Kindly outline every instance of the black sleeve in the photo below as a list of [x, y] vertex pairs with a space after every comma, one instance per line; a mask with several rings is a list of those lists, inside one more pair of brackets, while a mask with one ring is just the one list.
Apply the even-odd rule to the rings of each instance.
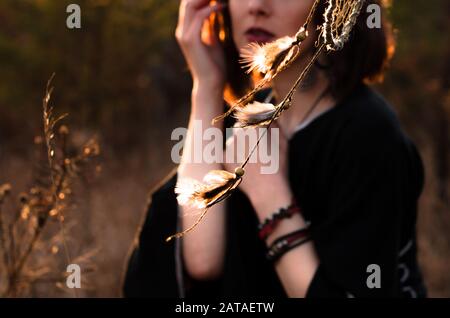
[[175, 252], [174, 243], [165, 243], [165, 238], [176, 232], [177, 214], [177, 208], [175, 195], [173, 190], [176, 182], [176, 175], [171, 174], [168, 180], [164, 180], [157, 190], [151, 194], [150, 200], [148, 204], [144, 222], [139, 230], [139, 235], [132, 247], [126, 270], [124, 275], [122, 292], [124, 297], [178, 297], [179, 295], [175, 266]]
[[177, 179], [176, 169], [151, 192], [144, 221], [138, 231], [138, 237], [133, 244], [124, 274], [122, 286], [123, 296], [129, 298], [140, 297], [184, 297], [189, 298], [211, 296], [218, 296], [222, 283], [221, 278], [207, 281], [199, 281], [194, 279], [187, 273], [182, 259], [181, 252], [176, 250], [176, 246], [180, 244], [179, 240], [166, 243], [165, 239], [177, 232], [178, 206], [174, 190]]
[[[404, 211], [405, 190], [407, 186], [405, 182], [405, 157], [402, 152], [403, 146], [401, 138], [387, 132], [376, 135], [356, 133], [365, 129], [357, 129], [354, 133], [350, 133], [342, 138], [342, 145], [335, 153], [335, 166], [331, 168], [333, 175], [328, 185], [323, 186], [328, 189], [326, 208], [327, 218], [321, 225], [312, 228], [313, 239], [320, 263], [308, 290], [306, 297], [392, 297], [398, 295], [397, 258], [399, 249]], [[367, 269], [370, 264], [379, 265], [381, 272], [381, 288], [368, 288], [367, 279], [373, 273]]]

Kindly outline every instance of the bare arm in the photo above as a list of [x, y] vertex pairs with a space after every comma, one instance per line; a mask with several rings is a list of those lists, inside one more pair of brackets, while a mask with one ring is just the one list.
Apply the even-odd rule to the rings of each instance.
[[[220, 274], [222, 267], [224, 251], [224, 216], [225, 210], [224, 203], [220, 203], [210, 208], [207, 216], [202, 223], [200, 223], [196, 229], [183, 237], [183, 253], [188, 272], [196, 279], [207, 279], [215, 277]], [[217, 110], [223, 110], [222, 92], [213, 90], [200, 84], [196, 84], [193, 89], [192, 96], [192, 108], [187, 136], [183, 151], [183, 155], [182, 162], [178, 170], [179, 178], [188, 177], [200, 180], [211, 170], [219, 169], [223, 169], [222, 165], [218, 163], [196, 163], [190, 162], [194, 154], [195, 143], [202, 143], [202, 140], [194, 140], [193, 136], [194, 122], [202, 124], [202, 132], [206, 129], [211, 128], [210, 123], [213, 118], [221, 113]], [[180, 207], [182, 215], [183, 230], [189, 227], [197, 220], [199, 210], [192, 210], [192, 208]]]
[[[221, 163], [193, 163], [195, 144], [201, 143], [200, 151], [203, 151], [203, 141], [201, 137], [206, 129], [211, 127], [211, 120], [223, 112], [223, 91], [225, 83], [225, 65], [224, 54], [216, 38], [211, 34], [206, 44], [201, 35], [205, 21], [212, 12], [220, 10], [222, 6], [209, 6], [209, 0], [182, 0], [181, 4], [176, 36], [190, 70], [194, 83], [192, 91], [191, 111], [187, 136], [183, 149], [183, 154], [178, 173], [179, 178], [187, 177], [201, 180], [210, 170], [223, 169]], [[182, 238], [182, 250], [187, 270], [192, 277], [202, 280], [214, 278], [221, 273], [224, 253], [224, 215], [225, 211], [224, 202], [212, 207], [202, 223], [193, 231]], [[197, 220], [199, 211], [191, 208], [180, 207], [181, 211], [183, 229], [187, 229]], [[201, 124], [200, 138], [194, 136], [194, 126]], [[222, 128], [222, 123], [217, 123], [215, 127]]]

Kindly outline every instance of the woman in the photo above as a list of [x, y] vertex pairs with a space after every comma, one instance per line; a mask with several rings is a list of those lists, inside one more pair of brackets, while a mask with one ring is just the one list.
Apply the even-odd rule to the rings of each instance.
[[[321, 55], [295, 96], [292, 106], [271, 126], [280, 129], [279, 151], [280, 165], [277, 174], [260, 174], [261, 165], [257, 163], [247, 165], [243, 182], [229, 199], [212, 207], [203, 222], [194, 230], [173, 245], [165, 245], [162, 238], [193, 225], [198, 215], [188, 214], [186, 208], [177, 205], [174, 189], [176, 181], [186, 177], [201, 180], [209, 170], [222, 169], [232, 171], [236, 165], [213, 163], [194, 164], [187, 160], [194, 151], [193, 122], [201, 119], [204, 129], [211, 127], [210, 121], [223, 112], [223, 96], [229, 101], [242, 95], [251, 87], [252, 81], [239, 66], [239, 52], [251, 42], [265, 43], [284, 36], [293, 36], [304, 23], [314, 0], [230, 0], [211, 4], [209, 0], [182, 0], [176, 35], [193, 77], [192, 104], [189, 128], [180, 166], [152, 195], [146, 219], [130, 258], [124, 284], [124, 296], [262, 295], [300, 297], [424, 297], [426, 293], [417, 263], [415, 233], [417, 202], [423, 187], [423, 170], [420, 157], [414, 145], [402, 131], [397, 118], [389, 105], [366, 84], [380, 79], [393, 51], [390, 29], [384, 20], [381, 28], [369, 29], [366, 23], [366, 5], [380, 1], [366, 1], [351, 38], [342, 51]], [[274, 79], [271, 90], [258, 94], [257, 99], [275, 102], [287, 94], [291, 86], [316, 50], [317, 26], [323, 22], [324, 0], [320, 5], [308, 30], [310, 35], [301, 46], [301, 55], [293, 65]], [[277, 255], [277, 260], [268, 260], [267, 253], [277, 239], [300, 231], [307, 239]], [[284, 217], [280, 217], [275, 226], [261, 236], [261, 226], [283, 208]], [[208, 17], [222, 15], [224, 19], [217, 19], [205, 37], [204, 24]], [[286, 218], [287, 206], [293, 213]]]

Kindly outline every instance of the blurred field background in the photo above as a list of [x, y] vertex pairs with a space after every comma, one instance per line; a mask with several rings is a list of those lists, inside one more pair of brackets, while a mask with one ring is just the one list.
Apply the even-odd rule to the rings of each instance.
[[[90, 289], [82, 289], [80, 296], [99, 297], [119, 297], [121, 277], [129, 247], [144, 215], [149, 190], [173, 168], [170, 156], [172, 130], [187, 124], [191, 80], [174, 37], [179, 0], [1, 0], [0, 5], [0, 183], [11, 182], [14, 196], [31, 185], [35, 152], [33, 141], [35, 136], [42, 134], [42, 101], [46, 80], [55, 72], [53, 103], [57, 113], [70, 113], [64, 124], [69, 125], [73, 144], [80, 144], [93, 135], [97, 137], [102, 151], [100, 160], [102, 169], [99, 177], [82, 179], [74, 188], [77, 207], [67, 218], [74, 224], [70, 227], [68, 245], [73, 254], [96, 248], [92, 261], [97, 271], [88, 275]], [[426, 167], [426, 187], [420, 202], [420, 213], [418, 222], [420, 259], [430, 296], [450, 298], [450, 211], [449, 207], [450, 131], [450, 43], [449, 39], [450, 3], [446, 0], [420, 0], [394, 1], [390, 13], [397, 32], [398, 44], [396, 56], [384, 84], [378, 88], [396, 108], [405, 129], [419, 147]], [[51, 283], [42, 282], [27, 292], [29, 297], [72, 296]], [[71, 3], [80, 4], [82, 12], [82, 29], [66, 29], [66, 6]], [[50, 253], [34, 257], [59, 257]], [[65, 267], [55, 268], [63, 272]]]

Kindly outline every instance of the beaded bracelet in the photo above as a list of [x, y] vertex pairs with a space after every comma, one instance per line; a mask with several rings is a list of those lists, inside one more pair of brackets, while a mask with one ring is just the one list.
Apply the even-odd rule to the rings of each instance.
[[266, 218], [263, 222], [258, 225], [260, 239], [265, 240], [271, 234], [272, 234], [277, 225], [279, 224], [282, 219], [289, 218], [296, 213], [302, 213], [294, 198], [293, 201], [288, 207], [284, 207], [280, 208], [277, 212], [273, 213], [270, 217]]
[[267, 259], [271, 261], [275, 261], [288, 251], [309, 241], [311, 238], [309, 234], [309, 227], [308, 225], [304, 228], [296, 231], [283, 236], [274, 241], [270, 246], [266, 255]]

